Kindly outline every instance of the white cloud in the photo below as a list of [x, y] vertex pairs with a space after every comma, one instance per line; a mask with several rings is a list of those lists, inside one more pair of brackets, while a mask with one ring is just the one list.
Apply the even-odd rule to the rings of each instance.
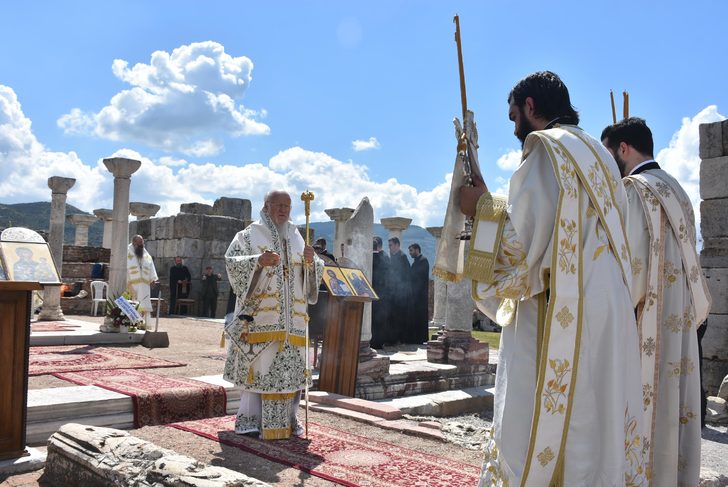
[[360, 140], [360, 139], [352, 141], [352, 146], [354, 150], [358, 152], [367, 150], [376, 149], [380, 149], [380, 144], [376, 137], [371, 137], [367, 140]]
[[516, 170], [520, 165], [522, 156], [522, 150], [511, 150], [501, 156], [500, 156], [496, 162], [497, 166], [504, 171], [508, 171], [512, 172]]
[[163, 156], [159, 158], [159, 164], [169, 167], [178, 167], [187, 165], [188, 161], [167, 156]]
[[664, 169], [678, 180], [690, 198], [693, 205], [696, 220], [698, 235], [700, 234], [700, 213], [699, 206], [700, 202], [699, 187], [700, 164], [699, 149], [699, 125], [703, 123], [709, 123], [723, 120], [727, 118], [718, 112], [717, 106], [712, 105], [705, 108], [692, 118], [686, 117], [682, 119], [682, 124], [679, 130], [674, 133], [668, 147], [661, 150], [657, 153], [656, 159]]
[[58, 119], [57, 123], [67, 134], [87, 134], [118, 141], [139, 143], [169, 151], [176, 151], [196, 157], [212, 156], [224, 150], [222, 139], [227, 136], [264, 135], [270, 132], [269, 126], [255, 119], [267, 116], [265, 110], [255, 111], [236, 103], [245, 93], [252, 79], [253, 62], [245, 56], [233, 57], [225, 51], [221, 44], [211, 41], [179, 46], [170, 54], [164, 51], [153, 52], [149, 64], [139, 63], [130, 68], [127, 60], [115, 59], [111, 68], [116, 77], [133, 87], [113, 95], [108, 106], [94, 113], [75, 108]]
[[13, 89], [0, 84], [0, 193], [4, 203], [38, 201], [50, 201], [51, 193], [46, 181], [52, 176], [63, 176], [77, 179], [75, 185], [69, 190], [67, 202], [83, 209], [93, 209], [95, 202], [102, 199], [102, 186], [109, 173], [104, 167], [85, 165], [75, 152], [55, 152], [47, 150], [36, 138], [31, 129], [31, 121], [25, 115]]

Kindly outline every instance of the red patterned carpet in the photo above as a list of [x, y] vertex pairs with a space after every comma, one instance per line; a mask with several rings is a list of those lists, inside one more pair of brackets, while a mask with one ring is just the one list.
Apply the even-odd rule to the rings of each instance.
[[131, 396], [133, 400], [135, 427], [158, 425], [178, 421], [184, 421], [226, 415], [226, 394], [223, 387], [185, 378], [166, 377], [137, 370], [123, 370], [113, 369], [52, 374], [58, 378], [82, 385], [93, 385]]
[[31, 323], [31, 332], [54, 332], [73, 331], [77, 328], [81, 327], [78, 325], [74, 325], [62, 322], [48, 321], [50, 322], [35, 322]]
[[170, 367], [184, 366], [186, 364], [153, 358], [116, 348], [99, 347], [90, 345], [72, 345], [68, 346], [50, 346], [30, 347], [29, 356], [29, 376], [49, 374], [61, 372], [73, 372], [90, 370], [113, 369], [126, 369]]
[[262, 457], [347, 486], [388, 487], [461, 487], [478, 485], [480, 467], [450, 460], [327, 427], [323, 425], [309, 422], [309, 439], [293, 437], [286, 440], [265, 441], [233, 433], [235, 415], [173, 424], [169, 425], [229, 445], [234, 446]]

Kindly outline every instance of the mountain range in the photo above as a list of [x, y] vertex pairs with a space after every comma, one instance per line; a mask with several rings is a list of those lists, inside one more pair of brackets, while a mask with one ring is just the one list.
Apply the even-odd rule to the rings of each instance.
[[[15, 226], [26, 227], [47, 235], [50, 219], [50, 202], [36, 202], [34, 203], [4, 204], [0, 203], [0, 229]], [[403, 234], [401, 245], [403, 252], [409, 257], [407, 249], [410, 244], [417, 243], [421, 246], [423, 255], [427, 258], [432, 269], [436, 252], [436, 240], [426, 229], [412, 224]], [[329, 221], [327, 222], [311, 222], [309, 226], [313, 229], [315, 238], [326, 238], [328, 251], [333, 252], [333, 245], [335, 230], [335, 222]], [[103, 238], [103, 222], [99, 220], [89, 227], [89, 246], [100, 246]], [[388, 252], [387, 245], [388, 232], [380, 223], [375, 223], [373, 230], [375, 236], [380, 236], [384, 243], [384, 250]], [[64, 230], [64, 243], [73, 245], [75, 236], [75, 227], [67, 223]], [[66, 215], [77, 214], [89, 214], [67, 203], [66, 208]]]

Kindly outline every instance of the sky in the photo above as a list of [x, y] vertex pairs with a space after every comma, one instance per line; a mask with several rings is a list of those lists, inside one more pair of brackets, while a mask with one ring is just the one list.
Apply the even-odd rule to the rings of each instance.
[[[725, 20], [728, 16], [728, 2], [718, 0], [615, 2], [400, 1], [131, 1], [0, 2], [0, 204], [49, 201], [48, 176], [76, 177], [67, 202], [85, 211], [113, 206], [113, 178], [101, 161], [109, 156], [141, 159], [142, 166], [132, 177], [130, 200], [160, 204], [159, 217], [178, 213], [181, 202], [213, 203], [219, 196], [250, 198], [255, 218], [269, 189], [289, 189], [295, 202], [302, 191], [313, 191], [311, 221], [328, 221], [324, 208], [355, 207], [365, 195], [371, 201], [376, 217], [404, 216], [421, 226], [442, 226], [456, 149], [452, 119], [462, 114], [453, 15], [460, 15], [468, 102], [479, 128], [479, 161], [489, 188], [503, 192], [520, 159], [520, 146], [507, 115], [507, 96], [516, 81], [535, 71], [549, 69], [559, 74], [568, 87], [584, 129], [597, 137], [611, 119], [609, 89], [615, 92], [619, 113], [623, 89], [630, 93], [630, 115], [645, 117], [653, 131], [657, 160], [682, 183], [698, 209], [698, 124], [724, 120], [728, 110]], [[293, 221], [303, 223], [303, 204], [294, 202]]]

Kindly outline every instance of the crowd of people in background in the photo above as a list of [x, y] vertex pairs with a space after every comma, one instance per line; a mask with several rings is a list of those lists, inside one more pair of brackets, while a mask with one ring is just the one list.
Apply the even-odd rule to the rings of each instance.
[[389, 254], [384, 252], [382, 239], [376, 235], [373, 240], [372, 286], [380, 299], [372, 303], [372, 338], [370, 343], [373, 348], [381, 348], [386, 345], [409, 344], [422, 344], [428, 340], [429, 304], [429, 262], [422, 254], [420, 245], [414, 242], [408, 249], [412, 264], [400, 247], [401, 243], [398, 237], [393, 237], [388, 240]]

